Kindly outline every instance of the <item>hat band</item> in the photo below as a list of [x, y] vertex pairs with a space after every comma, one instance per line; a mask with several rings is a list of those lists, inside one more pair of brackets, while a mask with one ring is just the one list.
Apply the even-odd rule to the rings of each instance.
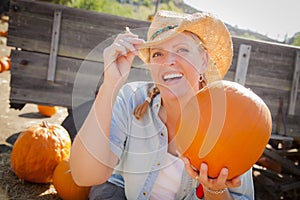
[[153, 34], [150, 38], [150, 40], [151, 40], [155, 39], [158, 35], [171, 29], [173, 29], [179, 26], [177, 25], [170, 25], [168, 26], [167, 26], [163, 28], [160, 29]]

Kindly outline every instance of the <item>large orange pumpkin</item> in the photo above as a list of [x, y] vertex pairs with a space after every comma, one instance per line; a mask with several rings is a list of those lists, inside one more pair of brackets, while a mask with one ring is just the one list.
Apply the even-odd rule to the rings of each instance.
[[74, 181], [72, 177], [69, 164], [69, 160], [65, 159], [60, 162], [55, 169], [55, 170], [53, 174], [53, 184], [59, 196], [64, 200], [81, 200], [88, 199], [89, 191], [90, 191], [90, 187], [82, 187], [77, 185]]
[[57, 166], [60, 161], [70, 156], [71, 142], [70, 136], [66, 130], [61, 125], [55, 124], [48, 124], [46, 121], [41, 124], [32, 126], [22, 132], [17, 139], [13, 147], [11, 155], [11, 164], [14, 171], [16, 175], [20, 178], [31, 182], [42, 183], [47, 183], [52, 181], [52, 176], [56, 166]]
[[57, 113], [58, 109], [56, 106], [51, 106], [41, 105], [37, 105], [37, 106], [39, 113], [47, 117], [50, 117]]
[[184, 108], [177, 127], [176, 145], [180, 154], [189, 158], [192, 165], [198, 169], [203, 161], [208, 164], [208, 175], [213, 178], [218, 177], [220, 170], [224, 167], [228, 168], [229, 173], [228, 179], [238, 176], [250, 169], [260, 157], [263, 152], [271, 134], [272, 126], [272, 121], [270, 111], [262, 99], [250, 90], [237, 83], [228, 81], [217, 81], [207, 86], [198, 92], [196, 96]]

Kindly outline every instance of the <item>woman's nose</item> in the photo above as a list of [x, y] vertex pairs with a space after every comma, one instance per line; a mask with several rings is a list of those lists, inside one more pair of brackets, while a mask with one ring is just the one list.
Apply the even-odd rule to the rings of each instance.
[[167, 52], [165, 56], [165, 65], [170, 66], [174, 66], [176, 63], [176, 54], [175, 54], [171, 52]]

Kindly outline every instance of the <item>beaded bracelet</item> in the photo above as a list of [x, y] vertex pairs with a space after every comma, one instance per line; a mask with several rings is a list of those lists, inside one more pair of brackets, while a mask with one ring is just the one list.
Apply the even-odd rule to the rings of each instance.
[[226, 188], [219, 190], [213, 190], [209, 188], [205, 188], [207, 191], [213, 194], [218, 194], [216, 195], [222, 194], [228, 189]]

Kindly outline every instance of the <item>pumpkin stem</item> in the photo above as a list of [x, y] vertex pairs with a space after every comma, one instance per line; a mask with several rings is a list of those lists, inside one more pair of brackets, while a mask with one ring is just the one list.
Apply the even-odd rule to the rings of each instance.
[[47, 121], [42, 121], [42, 125], [41, 126], [45, 128], [49, 128]]

